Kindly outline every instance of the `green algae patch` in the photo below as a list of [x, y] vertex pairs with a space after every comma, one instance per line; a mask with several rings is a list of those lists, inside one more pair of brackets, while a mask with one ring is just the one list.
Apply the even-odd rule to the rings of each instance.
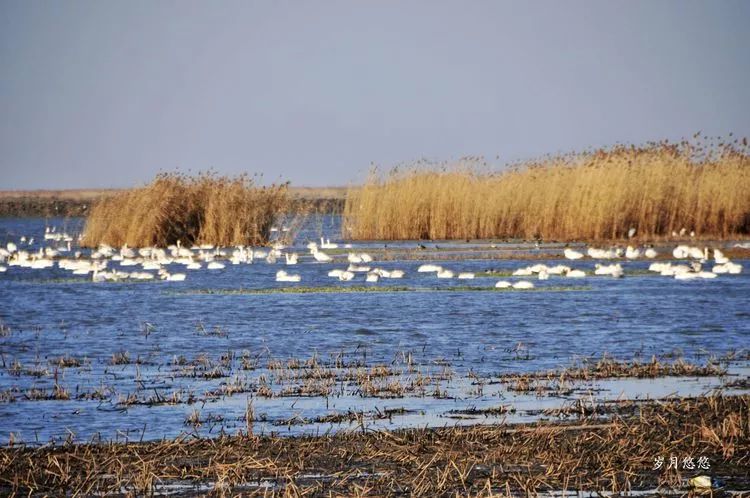
[[358, 293], [410, 293], [447, 292], [521, 292], [525, 293], [536, 292], [571, 292], [592, 290], [587, 286], [567, 286], [541, 287], [530, 289], [521, 289], [469, 286], [439, 287], [406, 287], [400, 286], [389, 287], [363, 286], [341, 287], [301, 287], [264, 288], [260, 289], [197, 289], [169, 292], [173, 295], [257, 295], [280, 294], [335, 294]]

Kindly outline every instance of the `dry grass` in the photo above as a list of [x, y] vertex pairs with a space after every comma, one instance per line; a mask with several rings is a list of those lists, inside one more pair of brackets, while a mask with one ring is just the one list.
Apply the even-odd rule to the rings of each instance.
[[517, 166], [501, 173], [481, 171], [473, 161], [435, 167], [425, 167], [419, 164], [381, 176], [374, 172], [363, 186], [349, 190], [345, 209], [345, 236], [357, 239], [442, 239], [537, 238], [565, 240], [588, 239], [592, 240], [625, 238], [629, 229], [635, 227], [639, 237], [654, 238], [685, 230], [693, 230], [701, 237], [728, 237], [750, 234], [750, 157], [746, 140], [703, 146], [686, 140], [678, 144], [652, 143], [641, 147], [621, 146], [584, 153], [551, 157]]
[[[123, 495], [150, 495], [174, 484], [183, 484], [182, 493], [199, 493], [193, 486], [206, 485], [213, 495], [292, 496], [470, 496], [525, 495], [554, 490], [608, 491], [614, 493], [656, 488], [685, 490], [684, 480], [705, 470], [653, 469], [656, 457], [706, 457], [710, 463], [710, 474], [725, 477], [727, 489], [747, 489], [750, 460], [750, 396], [712, 397], [645, 403], [605, 422], [586, 419], [573, 424], [545, 423], [517, 426], [502, 425], [372, 432], [363, 426], [356, 431], [332, 436], [288, 438], [241, 435], [210, 440], [189, 438], [141, 444], [71, 444], [33, 448], [15, 445], [0, 449], [0, 493], [15, 494], [93, 495], [106, 492]], [[192, 421], [203, 422], [195, 414]]]
[[162, 174], [145, 187], [128, 190], [103, 199], [95, 205], [87, 219], [83, 244], [91, 247], [104, 243], [114, 246], [128, 245], [132, 247], [153, 246], [166, 246], [180, 241], [184, 244], [202, 243], [224, 245], [265, 244], [268, 240], [271, 226], [278, 214], [286, 210], [289, 202], [287, 184], [258, 187], [246, 175], [234, 178], [219, 177], [209, 173], [192, 177], [176, 174]]

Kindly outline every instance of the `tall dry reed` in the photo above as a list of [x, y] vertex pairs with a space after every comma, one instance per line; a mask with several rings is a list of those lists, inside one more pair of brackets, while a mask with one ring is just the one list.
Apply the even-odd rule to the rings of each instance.
[[384, 176], [373, 173], [363, 186], [350, 189], [345, 206], [344, 235], [356, 239], [430, 239], [537, 238], [564, 240], [624, 238], [632, 226], [639, 236], [651, 238], [672, 234], [684, 228], [704, 237], [728, 237], [750, 234], [750, 159], [746, 139], [709, 147], [686, 141], [675, 144], [660, 142], [639, 147], [625, 146], [547, 158], [519, 165], [500, 173], [482, 171], [472, 163], [425, 168], [419, 165], [393, 170]]
[[246, 175], [233, 178], [221, 177], [206, 172], [194, 177], [171, 173], [158, 175], [148, 186], [128, 190], [103, 199], [94, 206], [86, 221], [83, 244], [90, 247], [104, 243], [115, 246], [129, 245], [133, 247], [154, 246], [166, 246], [180, 241], [184, 244], [202, 243], [219, 245], [262, 244], [268, 241], [271, 226], [277, 215], [288, 208], [287, 184], [259, 187]]

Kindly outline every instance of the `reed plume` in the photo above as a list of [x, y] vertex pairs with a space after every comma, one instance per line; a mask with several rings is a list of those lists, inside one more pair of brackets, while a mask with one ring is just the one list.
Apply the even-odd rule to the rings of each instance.
[[419, 165], [394, 169], [385, 175], [373, 172], [363, 186], [349, 189], [344, 212], [344, 236], [356, 239], [438, 239], [539, 238], [561, 240], [625, 239], [630, 228], [636, 228], [639, 237], [656, 238], [686, 229], [704, 237], [726, 238], [747, 235], [750, 231], [750, 159], [746, 140], [712, 146], [685, 141], [679, 143], [657, 142], [638, 147], [621, 145], [605, 149], [550, 157], [513, 166], [501, 172], [483, 171], [474, 162], [426, 167]]

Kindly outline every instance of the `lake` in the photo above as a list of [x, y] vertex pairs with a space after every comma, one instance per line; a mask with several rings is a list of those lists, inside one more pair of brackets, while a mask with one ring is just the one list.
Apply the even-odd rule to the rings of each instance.
[[[481, 423], [488, 417], [452, 417], [466, 408], [512, 407], [511, 419], [525, 420], [588, 393], [605, 402], [623, 394], [630, 398], [694, 395], [721, 387], [727, 380], [715, 376], [586, 382], [575, 385], [570, 394], [551, 397], [513, 391], [492, 379], [508, 374], [558, 369], [606, 354], [622, 359], [680, 358], [699, 363], [734, 352], [738, 360], [750, 345], [750, 275], [746, 272], [705, 280], [680, 281], [648, 272], [649, 260], [622, 261], [625, 278], [592, 277], [595, 260], [565, 261], [561, 245], [490, 242], [422, 242], [364, 242], [352, 243], [351, 251], [373, 253], [377, 268], [405, 270], [404, 278], [365, 283], [364, 272], [348, 283], [327, 276], [332, 268], [347, 268], [346, 250], [331, 251], [334, 263], [316, 263], [305, 246], [322, 235], [343, 246], [339, 217], [323, 216], [311, 219], [287, 250], [300, 253], [300, 263], [292, 266], [260, 260], [216, 270], [184, 270], [180, 264], [168, 268], [188, 274], [184, 282], [92, 282], [90, 276], [75, 276], [62, 268], [33, 269], [14, 266], [0, 274], [1, 365], [0, 372], [0, 443], [12, 438], [30, 442], [101, 439], [110, 440], [157, 439], [187, 433], [210, 435], [244, 429], [249, 402], [256, 432], [296, 435], [344, 429], [363, 423], [352, 414], [365, 413], [370, 428]], [[431, 261], [457, 272], [489, 272], [499, 276], [531, 263], [566, 264], [590, 273], [582, 280], [555, 276], [543, 281], [532, 278], [536, 287], [529, 291], [496, 291], [496, 280], [518, 281], [518, 277], [481, 276], [471, 280], [437, 279], [434, 273], [417, 273], [418, 266]], [[81, 230], [81, 219], [0, 219], [0, 244], [12, 241], [31, 251], [61, 244], [44, 240], [45, 226], [73, 234]], [[274, 281], [279, 268], [302, 276], [299, 284]], [[747, 361], [728, 363], [729, 373], [747, 377]], [[310, 292], [315, 287], [336, 288], [342, 292]], [[21, 236], [35, 239], [31, 246], [19, 243]], [[747, 269], [749, 261], [735, 260]]]

